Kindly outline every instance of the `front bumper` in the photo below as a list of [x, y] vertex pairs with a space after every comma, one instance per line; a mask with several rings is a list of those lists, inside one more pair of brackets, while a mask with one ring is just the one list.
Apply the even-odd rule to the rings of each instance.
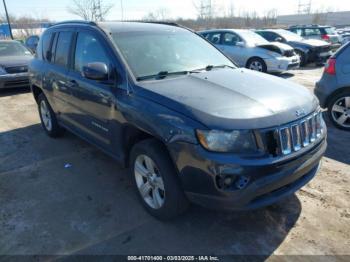
[[29, 87], [29, 78], [28, 73], [20, 73], [16, 74], [10, 74], [0, 75], [0, 89], [10, 88]]
[[290, 57], [283, 57], [272, 59], [266, 59], [264, 60], [267, 66], [267, 71], [273, 73], [280, 73], [289, 70], [299, 68], [300, 64], [300, 61], [298, 56], [294, 56]]
[[[297, 191], [314, 177], [320, 165], [320, 161], [326, 149], [327, 144], [325, 138], [316, 145], [301, 155], [289, 160], [278, 161], [271, 159], [240, 159], [230, 154], [223, 154], [213, 153], [206, 151], [199, 145], [192, 145], [184, 143], [177, 143], [169, 146], [169, 150], [176, 165], [179, 171], [181, 182], [188, 198], [192, 202], [206, 207], [218, 209], [239, 210], [253, 209], [269, 205]], [[229, 190], [220, 189], [217, 184], [218, 178], [227, 176], [228, 175], [234, 177], [237, 181], [241, 181], [242, 177], [250, 181], [243, 187], [232, 188]]]

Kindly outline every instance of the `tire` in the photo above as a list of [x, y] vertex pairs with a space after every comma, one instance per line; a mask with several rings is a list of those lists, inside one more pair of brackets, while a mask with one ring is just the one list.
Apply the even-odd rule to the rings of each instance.
[[328, 107], [328, 114], [329, 118], [331, 121], [337, 128], [345, 130], [350, 131], [350, 91], [344, 91], [340, 93], [335, 95], [329, 100]]
[[43, 93], [41, 93], [38, 97], [38, 109], [42, 127], [49, 136], [54, 138], [62, 136], [64, 132], [64, 129], [59, 126], [56, 116], [51, 107], [48, 101]]
[[252, 70], [266, 73], [267, 72], [267, 68], [266, 64], [263, 59], [256, 57], [252, 57], [254, 58], [250, 58], [247, 63], [247, 68]]
[[[136, 144], [131, 151], [130, 160], [130, 167], [137, 193], [143, 205], [150, 214], [160, 220], [168, 220], [176, 217], [186, 211], [189, 206], [189, 203], [181, 187], [175, 167], [171, 160], [165, 147], [155, 139], [147, 139]], [[149, 168], [152, 164], [154, 168]], [[154, 170], [154, 172], [149, 172], [149, 170]]]
[[308, 63], [306, 63], [306, 58], [305, 54], [301, 51], [299, 50], [295, 50], [295, 53], [299, 56], [300, 60], [300, 66], [304, 66]]

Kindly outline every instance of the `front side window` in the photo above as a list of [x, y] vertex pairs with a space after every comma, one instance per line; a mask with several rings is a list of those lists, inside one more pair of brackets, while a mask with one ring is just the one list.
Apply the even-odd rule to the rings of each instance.
[[54, 63], [58, 65], [65, 66], [67, 66], [68, 62], [70, 46], [72, 38], [73, 33], [71, 32], [60, 32], [58, 36], [56, 47]]
[[88, 33], [79, 33], [78, 36], [76, 46], [74, 64], [74, 69], [77, 71], [82, 72], [83, 67], [93, 62], [100, 62], [105, 63], [109, 67], [109, 61], [108, 57], [105, 52], [102, 44], [92, 35]]
[[239, 36], [235, 35], [237, 34], [229, 33], [224, 33], [223, 42], [224, 45], [233, 46], [235, 46], [237, 42], [238, 42], [242, 41]]
[[205, 67], [209, 65], [226, 65], [236, 67], [233, 63], [203, 38], [197, 35], [187, 31], [177, 31], [168, 30], [170, 31], [152, 32], [134, 32], [112, 33], [112, 38], [114, 42], [127, 62], [136, 78], [145, 76], [158, 74], [160, 72], [168, 72], [189, 71]]

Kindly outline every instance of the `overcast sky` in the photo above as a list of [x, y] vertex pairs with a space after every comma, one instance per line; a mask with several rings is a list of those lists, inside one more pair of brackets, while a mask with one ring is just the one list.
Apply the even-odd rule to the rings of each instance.
[[[121, 20], [121, 1], [123, 1], [124, 19], [141, 19], [151, 12], [155, 12], [159, 9], [164, 9], [170, 18], [196, 18], [196, 10], [193, 3], [200, 0], [101, 0], [105, 2], [115, 4], [107, 19], [116, 20]], [[19, 16], [24, 15], [30, 16], [36, 18], [47, 18], [58, 21], [62, 20], [79, 18], [67, 12], [67, 7], [71, 4], [72, 0], [6, 0], [9, 13]], [[217, 12], [220, 16], [232, 3], [236, 14], [246, 12], [256, 12], [261, 15], [267, 11], [272, 9], [276, 9], [279, 15], [295, 13], [298, 7], [299, 0], [213, 0], [218, 7]], [[312, 9], [317, 10], [321, 9], [326, 10], [330, 8], [335, 11], [350, 11], [350, 0], [312, 0]], [[3, 11], [2, 0], [0, 3], [1, 10]], [[307, 3], [310, 0], [300, 0]]]

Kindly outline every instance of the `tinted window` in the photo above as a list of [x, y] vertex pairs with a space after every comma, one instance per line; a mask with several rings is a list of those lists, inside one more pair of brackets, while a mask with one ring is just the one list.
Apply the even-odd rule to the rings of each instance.
[[275, 34], [271, 32], [263, 32], [259, 31], [261, 32], [255, 32], [257, 33], [266, 39], [266, 40], [271, 41], [275, 41], [275, 40], [277, 36], [277, 34], [275, 37]]
[[292, 32], [298, 34], [300, 36], [303, 34], [302, 29], [298, 28], [293, 28], [295, 29], [291, 29]]
[[316, 28], [308, 28], [304, 29], [304, 35], [307, 36], [316, 36], [320, 35], [320, 30]]
[[71, 40], [72, 38], [72, 32], [60, 32], [58, 38], [56, 46], [55, 60], [55, 64], [66, 66], [68, 62], [69, 53]]
[[41, 46], [42, 50], [42, 55], [44, 60], [50, 61], [50, 56], [47, 55], [49, 54], [48, 52], [50, 49], [51, 40], [52, 36], [52, 33], [47, 33], [42, 36], [42, 42]]
[[88, 33], [79, 33], [78, 35], [75, 54], [75, 61], [74, 66], [75, 70], [79, 71], [81, 72], [83, 67], [89, 63], [94, 62], [102, 62], [109, 66], [109, 60], [104, 50], [104, 48], [98, 40], [92, 35]]
[[223, 43], [224, 45], [228, 45], [233, 46], [237, 44], [235, 43], [242, 41], [240, 37], [238, 35], [231, 33], [224, 33], [223, 38]]
[[211, 42], [214, 44], [220, 44], [220, 42], [221, 34], [219, 33], [210, 33], [206, 38]]

